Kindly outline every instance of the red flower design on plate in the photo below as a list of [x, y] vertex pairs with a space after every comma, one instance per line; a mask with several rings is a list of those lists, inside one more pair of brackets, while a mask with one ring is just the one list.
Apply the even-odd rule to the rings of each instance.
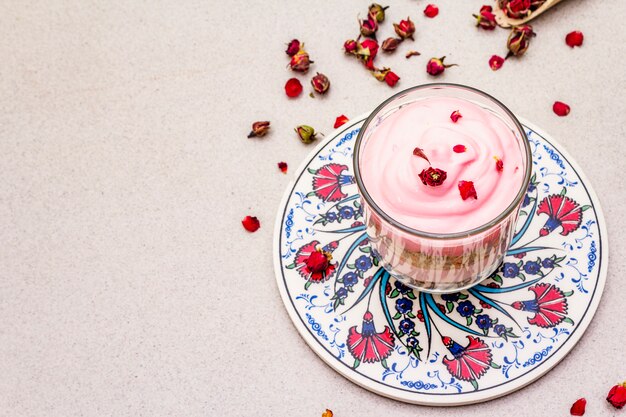
[[314, 240], [298, 249], [293, 263], [287, 266], [288, 269], [296, 268], [301, 276], [307, 280], [306, 289], [312, 283], [319, 283], [327, 281], [333, 275], [337, 265], [332, 263], [332, 252], [337, 246], [337, 242], [332, 242], [326, 246], [321, 247], [319, 241]]
[[479, 389], [477, 381], [481, 376], [485, 374], [490, 367], [498, 368], [499, 366], [492, 363], [492, 356], [491, 351], [486, 343], [479, 338], [471, 336], [467, 336], [469, 342], [465, 348], [447, 336], [442, 338], [444, 344], [452, 354], [453, 358], [444, 357], [443, 363], [451, 374], [457, 378], [462, 380], [471, 382], [475, 389]]
[[512, 304], [512, 307], [518, 310], [536, 313], [533, 317], [527, 319], [529, 323], [543, 328], [553, 327], [564, 321], [572, 322], [567, 316], [567, 312], [568, 306], [565, 294], [558, 288], [552, 284], [540, 283], [528, 288], [528, 290], [533, 292], [535, 296], [534, 300], [522, 301], [517, 301]]
[[538, 205], [537, 214], [547, 214], [549, 218], [539, 232], [540, 236], [546, 236], [560, 226], [562, 227], [561, 235], [566, 236], [579, 228], [582, 222], [583, 211], [590, 207], [588, 206], [582, 207], [574, 200], [562, 194], [553, 194], [543, 199]]
[[394, 337], [389, 326], [384, 326], [383, 332], [376, 332], [372, 313], [368, 311], [363, 316], [362, 332], [357, 332], [357, 326], [350, 327], [347, 342], [348, 350], [355, 359], [353, 367], [355, 368], [359, 366], [361, 362], [371, 363], [380, 362], [387, 369], [386, 358], [390, 356], [393, 351], [394, 345]]
[[309, 170], [313, 175], [313, 191], [307, 196], [315, 195], [322, 200], [334, 202], [339, 201], [347, 197], [347, 195], [342, 191], [342, 187], [355, 183], [355, 178], [351, 175], [346, 175], [341, 173], [349, 169], [346, 165], [332, 163], [323, 166], [317, 170]]

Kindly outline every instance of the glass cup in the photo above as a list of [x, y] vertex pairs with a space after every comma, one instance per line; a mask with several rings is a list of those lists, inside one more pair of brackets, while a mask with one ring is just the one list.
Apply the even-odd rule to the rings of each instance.
[[[363, 207], [368, 237], [384, 268], [392, 275], [406, 285], [424, 292], [437, 293], [451, 293], [468, 288], [488, 277], [500, 266], [513, 236], [521, 205], [530, 181], [532, 161], [530, 147], [523, 128], [514, 115], [501, 103], [490, 95], [473, 88], [455, 84], [438, 83], [417, 86], [403, 91], [391, 97], [375, 109], [365, 122], [358, 135], [353, 156], [355, 176]], [[514, 199], [504, 211], [484, 225], [464, 232], [444, 234], [416, 230], [398, 222], [380, 208], [368, 193], [361, 176], [361, 167], [368, 162], [362, 159], [363, 150], [367, 145], [372, 133], [392, 114], [400, 110], [405, 105], [418, 100], [427, 100], [434, 97], [451, 97], [467, 100], [500, 118], [512, 132], [517, 140], [522, 159], [523, 181]]]

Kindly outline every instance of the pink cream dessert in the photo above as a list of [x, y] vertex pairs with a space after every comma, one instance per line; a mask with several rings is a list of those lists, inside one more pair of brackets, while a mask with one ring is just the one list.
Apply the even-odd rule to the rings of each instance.
[[[519, 191], [524, 179], [523, 162], [518, 140], [513, 132], [500, 117], [478, 105], [463, 99], [452, 97], [436, 97], [425, 100], [419, 100], [406, 105], [388, 117], [372, 134], [363, 150], [362, 159], [368, 162], [361, 167], [361, 176], [366, 190], [379, 208], [396, 221], [412, 229], [430, 233], [447, 234], [463, 232], [478, 228], [496, 218], [512, 203]], [[443, 170], [447, 178], [439, 185], [425, 185], [420, 178], [420, 173], [430, 167]], [[459, 188], [459, 181], [472, 182], [477, 196], [463, 199]], [[414, 154], [415, 147], [421, 150], [428, 160]], [[451, 116], [454, 111], [461, 115], [454, 122]]]

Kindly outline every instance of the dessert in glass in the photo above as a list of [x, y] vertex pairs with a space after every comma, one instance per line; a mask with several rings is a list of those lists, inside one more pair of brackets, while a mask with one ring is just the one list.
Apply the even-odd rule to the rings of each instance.
[[382, 264], [389, 273], [406, 284], [421, 291], [436, 293], [454, 292], [473, 286], [493, 273], [500, 265], [511, 241], [521, 205], [530, 180], [532, 161], [530, 147], [522, 126], [512, 113], [496, 99], [478, 90], [466, 86], [451, 84], [427, 84], [408, 89], [395, 95], [380, 105], [368, 118], [360, 131], [355, 145], [354, 158], [355, 177], [361, 197], [369, 239]]

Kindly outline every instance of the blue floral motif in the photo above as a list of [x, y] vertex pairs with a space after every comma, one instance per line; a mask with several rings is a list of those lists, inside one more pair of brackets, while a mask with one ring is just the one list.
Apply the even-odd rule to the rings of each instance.
[[465, 301], [461, 302], [457, 307], [457, 312], [463, 317], [469, 317], [473, 315], [475, 308], [471, 301]]
[[347, 289], [344, 287], [342, 287], [337, 290], [336, 294], [338, 298], [342, 299], [347, 297], [348, 293]]
[[365, 255], [361, 255], [355, 262], [355, 267], [360, 271], [364, 272], [371, 268], [372, 266], [372, 262], [369, 256]]
[[351, 219], [354, 215], [354, 209], [351, 207], [346, 205], [339, 208], [338, 211], [339, 216], [343, 219]]
[[541, 268], [539, 264], [534, 261], [530, 261], [525, 263], [523, 268], [525, 272], [531, 275], [536, 275], [540, 273], [541, 272]]
[[554, 267], [554, 260], [550, 258], [544, 258], [541, 263], [542, 267], [549, 269]]
[[506, 262], [505, 261], [502, 268], [503, 272], [503, 276], [507, 278], [516, 278], [519, 273], [520, 272], [519, 267], [516, 263]]
[[595, 241], [592, 241], [591, 243], [589, 252], [587, 256], [588, 258], [588, 272], [591, 272], [595, 266], [595, 262], [597, 258], [596, 252], [597, 252]]
[[357, 274], [353, 272], [347, 272], [343, 277], [343, 282], [346, 287], [351, 287], [357, 284], [358, 282], [358, 278], [359, 278]]
[[496, 324], [493, 329], [495, 333], [499, 336], [503, 336], [506, 332], [506, 327], [502, 324]]
[[410, 290], [411, 292], [411, 288], [407, 286], [400, 282], [401, 281], [396, 280], [394, 284], [394, 287], [402, 294], [407, 294]]
[[407, 298], [400, 298], [396, 300], [396, 310], [401, 314], [405, 314], [411, 311], [413, 307], [413, 301]]
[[460, 293], [457, 292], [455, 293], [442, 294], [442, 296], [441, 296], [444, 301], [451, 302], [455, 302], [459, 300]]
[[337, 214], [334, 212], [328, 212], [325, 217], [328, 222], [335, 222], [337, 219]]
[[412, 332], [415, 326], [415, 324], [412, 320], [408, 319], [403, 319], [400, 323], [399, 325], [400, 329], [404, 334], [408, 334]]
[[483, 315], [478, 315], [476, 318], [476, 323], [478, 327], [482, 330], [484, 330], [488, 329], [492, 326], [492, 322], [491, 318], [487, 315], [485, 314], [481, 314]]

